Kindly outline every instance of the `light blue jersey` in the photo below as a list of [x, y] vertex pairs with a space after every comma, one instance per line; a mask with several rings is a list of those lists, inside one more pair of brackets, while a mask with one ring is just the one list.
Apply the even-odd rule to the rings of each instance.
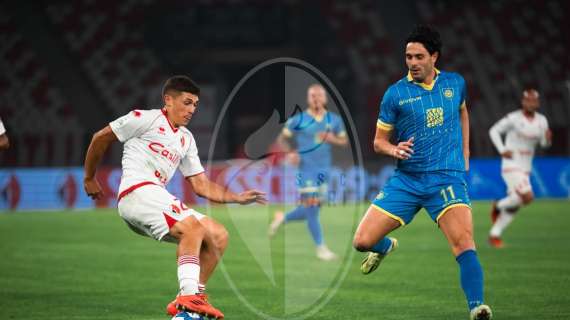
[[336, 136], [341, 136], [346, 134], [342, 119], [339, 115], [329, 111], [326, 111], [323, 116], [318, 119], [311, 115], [309, 111], [305, 111], [294, 116], [287, 121], [283, 132], [285, 136], [291, 138], [295, 141], [297, 150], [300, 156], [299, 171], [308, 173], [325, 172], [329, 170], [332, 164], [332, 148], [330, 144], [322, 141], [318, 134], [325, 133], [332, 134]]
[[460, 113], [461, 108], [465, 107], [466, 91], [465, 81], [460, 74], [436, 70], [436, 77], [430, 86], [413, 82], [410, 74], [389, 87], [385, 94], [381, 103], [377, 126], [382, 129], [393, 130], [396, 141], [401, 142], [414, 137], [413, 155], [408, 160], [399, 160], [397, 166], [400, 171], [415, 172], [444, 171], [465, 171]]

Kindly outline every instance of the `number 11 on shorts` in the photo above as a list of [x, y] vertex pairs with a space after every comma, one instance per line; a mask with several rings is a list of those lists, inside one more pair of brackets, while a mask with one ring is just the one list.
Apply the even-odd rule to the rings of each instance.
[[452, 186], [450, 184], [448, 187], [444, 188], [442, 188], [440, 192], [443, 198], [446, 203], [448, 202], [448, 197], [447, 193], [449, 193], [449, 195], [453, 201], [455, 198], [455, 194]]

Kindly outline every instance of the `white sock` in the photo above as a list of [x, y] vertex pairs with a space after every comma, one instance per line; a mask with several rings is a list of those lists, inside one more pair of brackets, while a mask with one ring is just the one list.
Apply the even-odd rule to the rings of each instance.
[[497, 208], [501, 211], [503, 211], [507, 209], [514, 209], [519, 207], [522, 203], [522, 199], [514, 192], [512, 192], [504, 198], [498, 201], [497, 204]]
[[206, 290], [206, 285], [201, 283], [199, 283], [198, 286], [198, 292], [200, 293], [204, 293]]
[[502, 210], [493, 226], [490, 231], [490, 236], [493, 237], [500, 237], [505, 228], [512, 222], [514, 218], [514, 214], [509, 213], [504, 210]]
[[195, 294], [199, 292], [198, 285], [200, 271], [199, 258], [198, 256], [190, 255], [183, 255], [178, 258], [178, 276], [180, 287], [180, 295], [191, 295]]

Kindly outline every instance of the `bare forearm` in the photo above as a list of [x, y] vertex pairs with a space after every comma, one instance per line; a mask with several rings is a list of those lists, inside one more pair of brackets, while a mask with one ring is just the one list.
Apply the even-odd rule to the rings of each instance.
[[85, 178], [93, 178], [95, 175], [97, 166], [98, 166], [110, 143], [102, 138], [97, 132], [93, 137], [87, 151], [84, 166], [84, 170]]
[[237, 202], [237, 195], [229, 190], [211, 181], [204, 176], [195, 178], [191, 177], [187, 179], [191, 184], [196, 194], [202, 197], [218, 203], [228, 203]]
[[375, 139], [374, 142], [374, 151], [379, 154], [383, 154], [392, 156], [394, 152], [394, 151], [397, 147], [398, 146], [394, 145], [387, 140], [383, 139]]
[[348, 145], [348, 138], [345, 136], [330, 136], [332, 137], [328, 138], [328, 142], [334, 145], [338, 146], [343, 147]]
[[467, 171], [469, 168], [470, 146], [469, 143], [470, 136], [469, 119], [469, 117], [468, 112], [466, 107], [464, 107], [461, 111], [462, 134], [463, 139], [462, 144], [463, 142], [463, 152], [465, 163], [465, 167]]

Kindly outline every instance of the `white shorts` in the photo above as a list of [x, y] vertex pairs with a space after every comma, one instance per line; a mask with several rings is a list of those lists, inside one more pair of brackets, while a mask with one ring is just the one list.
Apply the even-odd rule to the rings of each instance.
[[150, 237], [160, 241], [177, 242], [177, 239], [169, 235], [170, 227], [178, 221], [181, 221], [188, 217], [193, 216], [200, 220], [205, 216], [196, 211], [185, 206], [181, 201], [171, 194], [164, 188], [153, 184], [149, 184], [134, 190], [123, 197], [118, 204], [118, 210], [120, 215], [132, 230], [141, 235]]
[[518, 194], [525, 194], [532, 191], [532, 187], [530, 183], [529, 174], [525, 172], [521, 171], [503, 171], [502, 176], [507, 186], [507, 192], [510, 193], [515, 192]]

